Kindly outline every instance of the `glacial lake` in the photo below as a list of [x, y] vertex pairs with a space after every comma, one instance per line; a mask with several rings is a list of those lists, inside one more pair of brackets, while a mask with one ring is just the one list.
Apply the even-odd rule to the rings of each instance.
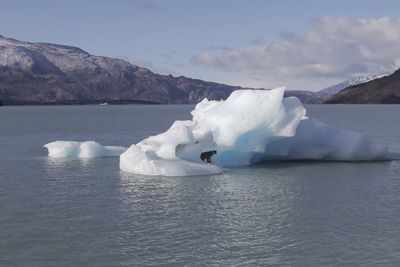
[[[43, 145], [54, 140], [94, 140], [106, 145], [128, 146], [148, 136], [164, 131], [177, 119], [189, 119], [192, 106], [162, 105], [106, 106], [33, 106], [0, 108], [0, 266], [249, 266], [400, 266], [400, 161], [359, 163], [323, 162], [277, 162], [245, 168], [232, 169], [221, 175], [189, 177], [143, 177], [120, 172], [117, 157], [86, 160], [49, 159]], [[307, 106], [308, 116], [341, 128], [363, 132], [387, 145], [392, 152], [400, 153], [400, 105], [311, 105]]]

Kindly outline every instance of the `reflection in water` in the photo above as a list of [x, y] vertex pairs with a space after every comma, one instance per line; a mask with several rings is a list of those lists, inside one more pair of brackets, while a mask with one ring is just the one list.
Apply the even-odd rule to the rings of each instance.
[[78, 159], [62, 158], [58, 158], [46, 157], [45, 162], [46, 167], [49, 171], [53, 171], [57, 169], [62, 169], [74, 167], [78, 166], [83, 170], [87, 169], [88, 168], [95, 163], [95, 159], [90, 159], [82, 158]]
[[[187, 262], [193, 260], [187, 255], [192, 255], [195, 248], [196, 257], [203, 259], [203, 264], [237, 264], [243, 255], [250, 253], [253, 261], [268, 264], [299, 261], [317, 264], [335, 264], [335, 259], [325, 260], [311, 257], [316, 253], [322, 253], [332, 240], [344, 246], [349, 240], [343, 238], [343, 233], [351, 238], [356, 232], [354, 227], [362, 227], [369, 224], [364, 219], [371, 217], [371, 223], [376, 214], [362, 208], [365, 203], [377, 201], [370, 196], [382, 195], [376, 189], [382, 189], [381, 176], [386, 175], [391, 166], [389, 162], [363, 163], [280, 162], [245, 168], [233, 169], [222, 175], [190, 177], [149, 177], [132, 175], [120, 172], [120, 191], [122, 200], [119, 212], [124, 221], [135, 226], [119, 237], [125, 241], [136, 240], [140, 245], [131, 248], [130, 253], [142, 256], [142, 264], [150, 264], [156, 251], [158, 257], [170, 262]], [[336, 252], [354, 259], [355, 253], [339, 247]], [[388, 235], [384, 230], [379, 234]]]
[[[187, 257], [192, 249], [196, 246], [196, 255], [203, 258], [210, 257], [210, 263], [226, 262], [225, 254], [235, 252], [239, 256], [253, 244], [258, 244], [258, 248], [253, 248], [254, 252], [258, 250], [264, 250], [260, 256], [266, 256], [264, 246], [270, 247], [269, 261], [273, 262], [275, 258], [271, 257], [273, 249], [277, 249], [284, 241], [278, 238], [282, 234], [282, 228], [288, 227], [289, 221], [288, 217], [295, 208], [294, 202], [298, 197], [298, 183], [283, 173], [267, 173], [265, 169], [249, 168], [230, 171], [228, 174], [213, 176], [183, 177], [146, 177], [120, 173], [122, 204], [121, 214], [137, 226], [134, 231], [124, 236], [125, 239], [140, 240], [142, 246], [134, 253], [148, 253], [149, 260], [156, 241], [159, 257], [172, 260], [176, 251], [182, 251], [182, 257]], [[253, 231], [257, 232], [257, 236], [248, 233]]]
[[[245, 168], [228, 170], [224, 175], [201, 177], [145, 177], [130, 175], [120, 172], [117, 158], [86, 160], [48, 159], [42, 145], [54, 140], [94, 140], [109, 144], [128, 145], [168, 128], [174, 120], [188, 118], [192, 107], [184, 106], [135, 106], [112, 106], [100, 110], [93, 106], [58, 107], [9, 107], [1, 110], [0, 123], [9, 127], [0, 127], [0, 211], [0, 257], [4, 266], [151, 266], [164, 264], [174, 266], [196, 265], [203, 266], [397, 266], [400, 258], [400, 231], [398, 225], [400, 214], [400, 161], [359, 163], [277, 162]], [[344, 128], [367, 133], [388, 145], [391, 151], [400, 151], [399, 123], [395, 123], [400, 107], [395, 105], [377, 106], [335, 106], [319, 105], [308, 107], [310, 117]]]

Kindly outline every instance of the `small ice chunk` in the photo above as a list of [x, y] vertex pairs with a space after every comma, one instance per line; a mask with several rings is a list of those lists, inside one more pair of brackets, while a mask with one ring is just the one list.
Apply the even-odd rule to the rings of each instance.
[[58, 158], [86, 158], [109, 157], [117, 157], [127, 149], [125, 147], [115, 146], [103, 146], [97, 142], [91, 141], [80, 142], [72, 141], [54, 141], [43, 146], [48, 149], [48, 156]]

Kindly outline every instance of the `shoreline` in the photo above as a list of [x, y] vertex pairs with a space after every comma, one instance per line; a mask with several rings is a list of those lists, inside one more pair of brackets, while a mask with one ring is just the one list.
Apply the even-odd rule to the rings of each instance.
[[80, 105], [105, 105], [103, 106], [112, 105], [124, 105], [133, 104], [156, 105], [163, 104], [155, 101], [137, 100], [106, 100], [70, 100], [66, 101], [48, 102], [25, 101], [0, 101], [0, 106], [57, 106]]

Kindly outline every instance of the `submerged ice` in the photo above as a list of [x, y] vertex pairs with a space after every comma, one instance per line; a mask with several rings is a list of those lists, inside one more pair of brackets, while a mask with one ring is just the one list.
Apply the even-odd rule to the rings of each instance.
[[[312, 120], [306, 117], [306, 110], [297, 97], [283, 98], [284, 88], [277, 88], [272, 90], [241, 90], [235, 91], [224, 101], [210, 101], [206, 99], [199, 103], [191, 113], [193, 117], [191, 121], [176, 121], [166, 132], [148, 138], [131, 147], [120, 156], [120, 169], [126, 172], [149, 175], [181, 176], [220, 173], [223, 167], [244, 166], [272, 160], [327, 160], [344, 161], [385, 160], [389, 158], [389, 154], [386, 148], [362, 134], [350, 131], [336, 129], [320, 122]], [[204, 163], [200, 155], [211, 151], [215, 151], [211, 157], [212, 164]]]
[[127, 149], [122, 147], [103, 146], [95, 142], [74, 142], [58, 141], [45, 145], [51, 157], [85, 157], [120, 156], [120, 169], [126, 172], [147, 175], [180, 176], [201, 175], [222, 173], [225, 167], [244, 166], [274, 160], [313, 160], [358, 161], [389, 160], [389, 154], [388, 149], [363, 134], [350, 131], [337, 129], [333, 127], [306, 117], [306, 110], [298, 98], [294, 97], [283, 98], [284, 88], [278, 88], [271, 90], [236, 90], [224, 101], [210, 101], [206, 99], [199, 103], [192, 112], [192, 120], [177, 121], [165, 132], [145, 139]]

